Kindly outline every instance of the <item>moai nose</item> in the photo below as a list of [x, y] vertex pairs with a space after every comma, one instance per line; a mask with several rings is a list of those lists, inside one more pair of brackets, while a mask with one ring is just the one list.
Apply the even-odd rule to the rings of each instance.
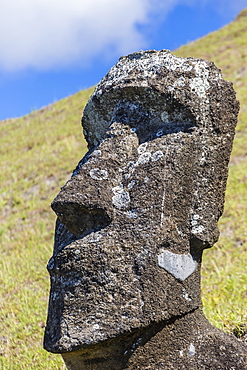
[[52, 204], [52, 208], [55, 212], [62, 223], [73, 235], [78, 236], [82, 235], [84, 236], [90, 232], [94, 232], [110, 224], [111, 220], [108, 214], [104, 209], [96, 208], [86, 208], [75, 202], [59, 200], [55, 199]]
[[79, 163], [74, 175], [66, 184], [51, 204], [52, 208], [62, 223], [70, 232], [76, 236], [84, 236], [91, 232], [97, 231], [107, 226], [111, 223], [113, 216], [114, 196], [113, 189], [119, 184], [121, 176], [121, 166], [124, 167], [131, 156], [132, 152], [138, 145], [138, 137], [131, 131], [130, 127], [122, 125], [114, 122], [109, 129], [109, 138], [103, 141], [101, 145], [95, 150], [86, 156], [86, 161]]
[[72, 177], [62, 189], [52, 203], [51, 207], [62, 223], [70, 232], [76, 236], [86, 235], [91, 232], [97, 231], [105, 227], [110, 224], [112, 218], [111, 209], [112, 204], [109, 192], [107, 186], [99, 181], [95, 181], [95, 186], [92, 186], [91, 182], [85, 175], [82, 179], [81, 175]]

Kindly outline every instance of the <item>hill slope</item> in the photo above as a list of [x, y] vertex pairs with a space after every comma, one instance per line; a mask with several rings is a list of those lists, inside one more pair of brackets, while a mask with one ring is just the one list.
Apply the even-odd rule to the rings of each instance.
[[[63, 369], [60, 356], [47, 354], [42, 348], [42, 338], [46, 315], [49, 285], [49, 279], [45, 266], [52, 252], [52, 243], [55, 217], [49, 207], [50, 203], [71, 172], [73, 168], [86, 151], [86, 145], [81, 134], [80, 121], [82, 110], [92, 91], [88, 89], [24, 117], [0, 122], [1, 136], [1, 196], [0, 200], [3, 211], [1, 216], [1, 251], [0, 274], [2, 302], [1, 309], [0, 363], [3, 369]], [[231, 160], [225, 211], [220, 223], [221, 237], [216, 246], [205, 253], [203, 265], [203, 298], [205, 305], [205, 313], [214, 324], [226, 330], [233, 330], [240, 336], [247, 320], [245, 307], [247, 306], [247, 279], [246, 274], [247, 254], [247, 103], [247, 10], [244, 10], [234, 22], [220, 30], [192, 43], [186, 45], [174, 52], [178, 56], [191, 56], [212, 60], [221, 68], [225, 78], [233, 82], [242, 106]]]

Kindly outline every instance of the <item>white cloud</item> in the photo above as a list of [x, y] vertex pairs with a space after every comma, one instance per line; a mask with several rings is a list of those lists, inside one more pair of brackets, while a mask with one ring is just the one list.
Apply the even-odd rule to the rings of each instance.
[[[210, 5], [212, 9], [214, 9], [220, 14], [223, 16], [231, 15], [235, 14], [236, 15], [243, 9], [247, 6], [247, 0], [201, 0], [202, 4], [207, 6]], [[193, 0], [187, 0], [189, 1], [196, 2]]]
[[103, 57], [107, 54], [121, 55], [145, 47], [147, 43], [136, 25], [148, 23], [154, 13], [158, 13], [162, 9], [165, 15], [177, 0], [125, 0], [31, 0], [0, 0], [0, 69], [14, 71], [32, 67], [39, 69], [48, 69], [53, 67], [69, 65], [79, 60], [86, 62], [96, 56]]
[[[182, 3], [193, 6], [198, 0], [0, 0], [0, 70], [11, 71], [16, 71], [31, 67], [39, 70], [62, 67], [78, 62], [87, 63], [95, 57], [104, 58], [111, 56], [117, 56], [131, 52], [138, 49], [148, 47], [147, 41], [139, 25], [150, 25], [154, 22], [163, 21], [166, 16], [177, 4]], [[237, 0], [202, 0], [202, 4], [214, 4], [215, 8], [221, 8], [226, 2], [228, 8], [235, 5]], [[241, 5], [247, 0], [239, 0]]]

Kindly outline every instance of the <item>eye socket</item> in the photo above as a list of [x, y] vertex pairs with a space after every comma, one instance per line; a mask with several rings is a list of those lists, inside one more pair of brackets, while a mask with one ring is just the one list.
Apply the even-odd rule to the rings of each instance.
[[139, 139], [139, 144], [156, 139], [162, 136], [174, 133], [182, 132], [190, 134], [192, 133], [196, 126], [196, 122], [194, 117], [188, 108], [184, 106], [180, 103], [173, 99], [169, 100], [167, 96], [165, 97], [159, 96], [161, 97], [154, 102], [144, 101], [141, 103], [138, 101], [123, 99], [119, 101], [114, 111], [112, 120], [126, 125], [130, 126], [137, 135]]
[[104, 209], [100, 208], [92, 208], [92, 209], [84, 207], [79, 204], [69, 201], [60, 201], [55, 199], [52, 203], [51, 206], [54, 211], [57, 215], [62, 224], [75, 236], [84, 236], [88, 234], [99, 230], [107, 226], [111, 223], [111, 219], [109, 215]]
[[196, 116], [198, 112], [192, 110], [191, 103], [188, 102], [183, 94], [179, 97], [173, 93], [173, 89], [169, 90], [170, 86], [150, 86], [136, 86], [133, 81], [133, 85], [117, 86], [108, 90], [106, 89], [103, 94], [99, 94], [93, 95], [86, 107], [82, 119], [82, 125], [84, 129], [84, 135], [88, 143], [89, 149], [91, 149], [98, 145], [106, 138], [109, 128], [113, 122], [121, 123], [130, 127], [137, 135], [139, 140], [139, 144], [156, 139], [157, 139], [156, 133], [163, 131], [161, 136], [176, 133], [183, 132], [189, 134], [198, 127], [199, 122]]

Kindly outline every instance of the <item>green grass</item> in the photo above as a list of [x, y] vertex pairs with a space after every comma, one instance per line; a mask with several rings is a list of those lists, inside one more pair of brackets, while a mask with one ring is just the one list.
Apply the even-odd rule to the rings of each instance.
[[[46, 269], [46, 264], [52, 252], [55, 216], [50, 209], [50, 204], [54, 197], [86, 150], [86, 144], [81, 134], [80, 120], [83, 108], [93, 90], [89, 89], [78, 93], [45, 108], [18, 119], [8, 120], [0, 122], [1, 136], [0, 142], [1, 162], [0, 180], [1, 184], [0, 206], [1, 204], [0, 225], [1, 250], [0, 271], [1, 298], [0, 303], [0, 370], [13, 370], [64, 369], [63, 363], [59, 355], [52, 355], [42, 349], [43, 334], [47, 311], [49, 288], [49, 278]], [[213, 324], [229, 332], [233, 331], [238, 335], [244, 334], [247, 320], [246, 314], [247, 300], [247, 168], [247, 62], [247, 33], [246, 20], [247, 10], [236, 21], [220, 30], [181, 48], [174, 53], [179, 56], [192, 56], [213, 60], [222, 70], [225, 78], [233, 82], [242, 106], [231, 160], [224, 215], [220, 222], [221, 236], [216, 246], [205, 252], [202, 271], [202, 285], [204, 309], [206, 315]]]

